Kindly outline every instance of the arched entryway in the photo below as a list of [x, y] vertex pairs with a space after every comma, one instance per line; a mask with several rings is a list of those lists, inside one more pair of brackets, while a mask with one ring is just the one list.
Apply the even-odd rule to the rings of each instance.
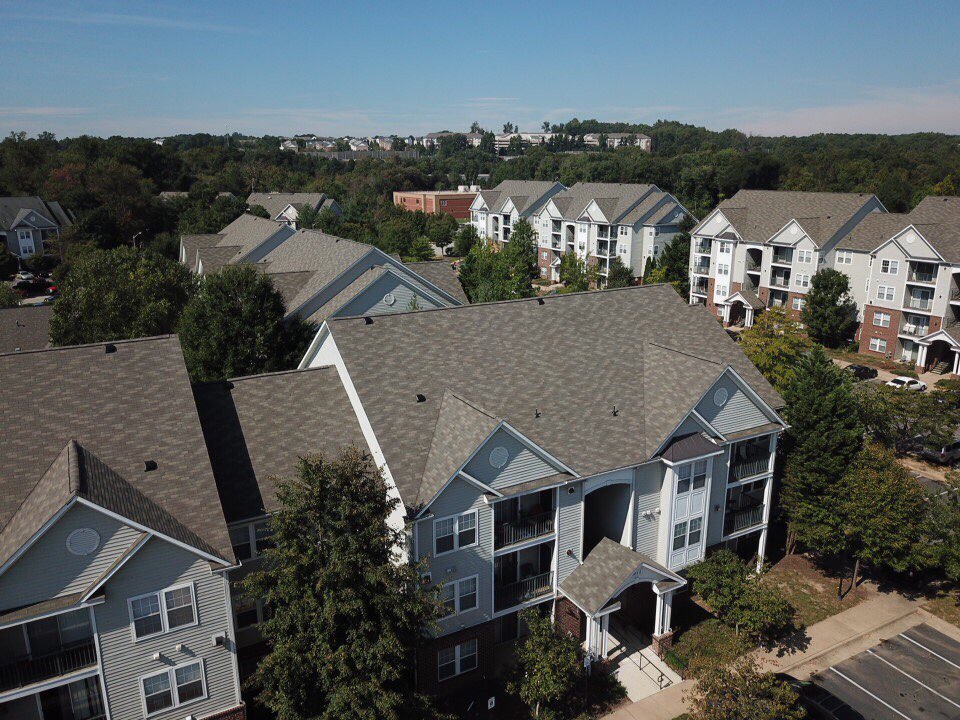
[[925, 359], [925, 370], [930, 371], [942, 371], [942, 373], [949, 373], [953, 372], [954, 364], [954, 349], [952, 345], [944, 340], [935, 340], [928, 346]]
[[746, 313], [744, 305], [738, 302], [733, 302], [729, 305], [728, 314], [728, 322], [731, 327], [741, 327], [744, 325], [746, 317]]
[[608, 538], [618, 543], [629, 544], [629, 519], [631, 503], [631, 486], [625, 482], [602, 486], [589, 492], [584, 498], [583, 556], [587, 557], [597, 544], [604, 538]]

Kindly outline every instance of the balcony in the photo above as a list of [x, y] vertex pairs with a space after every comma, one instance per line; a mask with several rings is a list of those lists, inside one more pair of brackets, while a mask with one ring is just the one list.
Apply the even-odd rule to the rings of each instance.
[[747, 273], [761, 273], [761, 268], [759, 262], [752, 261], [748, 258], [745, 264], [745, 269]]
[[749, 452], [746, 457], [733, 459], [730, 469], [730, 481], [738, 481], [750, 477], [763, 474], [769, 472], [769, 468], [770, 452]]
[[497, 549], [545, 536], [554, 532], [554, 512], [546, 512], [537, 515], [533, 515], [506, 522], [496, 523], [495, 528], [495, 548]]
[[72, 673], [82, 669], [97, 666], [97, 657], [93, 638], [88, 638], [50, 653], [34, 656], [3, 658], [0, 663], [0, 692], [4, 692]]
[[793, 253], [792, 249], [783, 251], [779, 250], [775, 250], [772, 257], [772, 263], [784, 265], [792, 265]]
[[904, 307], [917, 310], [928, 311], [932, 308], [932, 298], [907, 295], [904, 301]]
[[495, 586], [494, 593], [495, 610], [498, 611], [517, 606], [544, 596], [551, 594], [553, 590], [553, 572], [549, 571], [515, 582], [499, 586]]
[[770, 282], [770, 286], [774, 287], [783, 288], [789, 288], [790, 282], [790, 275], [782, 275], [780, 276], [771, 276]]
[[558, 237], [554, 237], [551, 241], [551, 249], [559, 251], [562, 250], [562, 245], [561, 241]]
[[100, 690], [100, 681], [98, 677], [89, 677], [37, 693], [5, 701], [0, 707], [0, 717], [21, 720], [105, 720], [106, 716], [103, 699]]
[[908, 281], [914, 283], [921, 283], [932, 284], [937, 282], [937, 273], [933, 271], [914, 270], [912, 268], [908, 274]]
[[709, 260], [708, 262], [697, 262], [693, 264], [692, 268], [694, 274], [707, 275], [709, 274], [710, 266]]
[[905, 335], [911, 337], [923, 337], [929, 334], [929, 326], [923, 325], [906, 324], [900, 331], [900, 335]]
[[615, 255], [616, 249], [616, 241], [604, 242], [606, 241], [599, 241], [597, 246], [596, 255], [600, 257], [610, 257]]
[[724, 517], [724, 535], [728, 536], [732, 534], [741, 532], [762, 524], [764, 512], [764, 505], [761, 503], [736, 510], [731, 512], [727, 512]]
[[711, 241], [694, 241], [694, 248], [693, 252], [696, 254], [705, 254], [709, 255], [711, 252]]
[[708, 283], [700, 281], [696, 281], [691, 284], [691, 293], [701, 295], [706, 295], [708, 291]]

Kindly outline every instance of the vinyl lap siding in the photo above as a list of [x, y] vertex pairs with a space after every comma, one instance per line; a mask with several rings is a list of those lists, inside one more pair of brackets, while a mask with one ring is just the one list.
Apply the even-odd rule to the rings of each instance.
[[636, 550], [652, 559], [657, 560], [659, 521], [659, 517], [655, 514], [650, 517], [644, 517], [643, 512], [652, 511], [660, 507], [660, 488], [662, 468], [658, 465], [649, 465], [638, 468], [636, 483]]
[[[500, 430], [482, 447], [464, 469], [470, 476], [496, 489], [502, 488], [556, 474], [558, 471], [553, 466], [533, 452], [504, 430]], [[505, 448], [508, 455], [507, 463], [501, 468], [494, 467], [490, 462], [491, 451], [499, 447]]]
[[[197, 658], [203, 658], [207, 698], [151, 717], [160, 720], [180, 720], [189, 715], [200, 717], [239, 705], [235, 683], [233, 653], [224, 646], [213, 646], [212, 637], [220, 632], [229, 635], [228, 608], [225, 591], [225, 577], [212, 573], [208, 562], [165, 541], [153, 538], [106, 584], [107, 600], [94, 608], [103, 661], [104, 679], [112, 718], [133, 720], [144, 717], [139, 677]], [[193, 582], [196, 595], [199, 624], [180, 629], [134, 643], [126, 599], [185, 582]], [[161, 652], [161, 660], [154, 660], [152, 656]], [[176, 649], [177, 644], [184, 644], [182, 652]]]
[[[12, 608], [82, 591], [98, 578], [140, 535], [138, 531], [96, 510], [76, 504], [53, 526], [0, 578], [0, 609]], [[66, 549], [66, 540], [70, 533], [81, 528], [91, 528], [100, 535], [100, 547], [88, 556], [73, 555]]]
[[[440, 620], [440, 635], [489, 620], [493, 617], [492, 594], [493, 541], [492, 519], [492, 509], [484, 500], [482, 493], [475, 485], [458, 478], [453, 481], [428, 508], [434, 517], [418, 523], [418, 550], [421, 558], [427, 558], [427, 564], [434, 584], [478, 575], [478, 608]], [[474, 509], [477, 510], [478, 545], [433, 557], [433, 520], [460, 514]]]
[[[745, 430], [768, 423], [770, 420], [761, 408], [752, 400], [729, 378], [723, 377], [708, 392], [696, 409], [720, 434], [725, 434]], [[721, 407], [717, 407], [714, 401], [715, 392], [721, 388], [726, 389], [728, 396], [728, 401]]]
[[[583, 498], [582, 493], [582, 482], [559, 488], [559, 517], [557, 559], [558, 585], [580, 564], [582, 507]], [[572, 551], [572, 555], [567, 554], [568, 549]]]
[[[408, 311], [415, 294], [420, 309], [430, 309], [444, 306], [426, 297], [424, 291], [418, 291], [399, 280], [396, 276], [388, 274], [374, 283], [363, 291], [359, 296], [353, 299], [334, 315], [340, 317], [366, 315], [380, 315]], [[389, 292], [396, 299], [392, 305], [388, 305], [384, 299]]]

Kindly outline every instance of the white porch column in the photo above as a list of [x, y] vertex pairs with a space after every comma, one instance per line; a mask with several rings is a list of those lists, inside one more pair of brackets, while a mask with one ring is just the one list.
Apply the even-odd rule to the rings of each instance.
[[671, 626], [672, 598], [675, 592], [671, 590], [663, 594], [656, 594], [656, 601], [654, 638], [671, 632]]
[[960, 351], [956, 350], [954, 351], [953, 374], [960, 374]]
[[920, 345], [916, 363], [917, 366], [921, 366], [925, 365], [926, 359], [927, 349], [927, 345]]
[[758, 546], [758, 556], [756, 570], [758, 573], [762, 570], [765, 554], [766, 542], [767, 544], [768, 527], [764, 527], [761, 531]]
[[754, 319], [754, 312], [753, 307], [746, 307], [745, 320], [745, 327], [752, 327]]

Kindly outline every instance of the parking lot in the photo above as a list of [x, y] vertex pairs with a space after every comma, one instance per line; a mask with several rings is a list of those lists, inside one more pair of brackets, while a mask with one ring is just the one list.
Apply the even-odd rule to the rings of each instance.
[[810, 679], [845, 702], [867, 720], [955, 720], [960, 717], [960, 643], [924, 624], [912, 628], [882, 642], [878, 645], [818, 673]]

